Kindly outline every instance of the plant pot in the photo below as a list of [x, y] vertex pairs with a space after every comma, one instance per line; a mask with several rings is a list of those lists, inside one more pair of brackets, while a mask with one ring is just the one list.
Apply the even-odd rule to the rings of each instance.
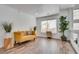
[[6, 32], [5, 34], [5, 38], [11, 38], [11, 33], [10, 32]]
[[67, 41], [67, 37], [63, 35], [62, 37], [61, 35], [61, 40], [63, 41]]

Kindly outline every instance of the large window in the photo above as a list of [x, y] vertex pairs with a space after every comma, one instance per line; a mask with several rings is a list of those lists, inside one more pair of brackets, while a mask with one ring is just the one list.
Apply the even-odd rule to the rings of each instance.
[[[79, 9], [75, 9], [77, 10], [73, 10], [73, 30], [79, 30]], [[76, 22], [75, 23], [75, 21], [76, 21]]]
[[41, 32], [51, 31], [53, 33], [57, 33], [57, 31], [56, 20], [45, 20], [47, 21], [42, 21], [41, 24]]
[[75, 9], [77, 10], [73, 10], [73, 31], [74, 29], [73, 34], [73, 39], [75, 43], [77, 46], [75, 47], [79, 46], [79, 34], [78, 36], [79, 28], [79, 9]]
[[75, 43], [78, 44], [79, 40], [77, 31], [78, 33], [79, 29], [79, 9], [75, 9], [77, 10], [73, 10], [73, 29], [75, 33], [73, 33], [73, 38]]
[[74, 20], [79, 19], [79, 9], [75, 9], [77, 10], [73, 10], [73, 18]]
[[79, 23], [73, 23], [73, 30], [79, 30]]

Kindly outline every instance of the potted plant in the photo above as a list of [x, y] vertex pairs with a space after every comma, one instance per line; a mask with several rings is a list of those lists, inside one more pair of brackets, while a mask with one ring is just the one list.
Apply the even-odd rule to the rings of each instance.
[[65, 33], [65, 31], [69, 29], [68, 27], [69, 23], [70, 22], [66, 20], [66, 17], [62, 16], [60, 16], [59, 20], [60, 18], [60, 22], [59, 27], [60, 25], [59, 29], [62, 34], [61, 38], [63, 41], [67, 41], [67, 38], [64, 33]]
[[12, 24], [4, 23], [2, 24], [4, 29], [6, 33], [6, 38], [11, 37], [11, 34], [10, 33], [12, 29]]
[[36, 30], [36, 26], [35, 25], [33, 29], [35, 33]]

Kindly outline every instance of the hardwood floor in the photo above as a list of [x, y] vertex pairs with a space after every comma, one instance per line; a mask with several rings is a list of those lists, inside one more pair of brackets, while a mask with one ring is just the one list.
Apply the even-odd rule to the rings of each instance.
[[61, 40], [53, 39], [39, 38], [38, 38], [34, 41], [32, 41], [26, 42], [20, 45], [16, 44], [15, 47], [8, 50], [2, 49], [0, 49], [0, 53], [3, 54], [75, 54], [74, 50], [73, 49], [69, 43], [67, 42], [62, 42]]

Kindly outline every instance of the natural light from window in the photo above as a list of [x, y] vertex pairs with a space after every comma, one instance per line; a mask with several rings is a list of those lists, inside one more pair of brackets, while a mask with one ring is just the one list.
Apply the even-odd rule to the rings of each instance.
[[79, 19], [79, 9], [75, 9], [77, 10], [73, 10], [73, 18], [74, 20]]
[[74, 23], [73, 26], [73, 30], [79, 30], [79, 23]]
[[[77, 10], [73, 10], [73, 20], [75, 20], [79, 21], [79, 9], [75, 9]], [[73, 22], [73, 30], [79, 30], [79, 22]]]
[[41, 24], [41, 32], [51, 31], [53, 33], [57, 33], [57, 31], [56, 20], [45, 20], [47, 21], [42, 21]]

